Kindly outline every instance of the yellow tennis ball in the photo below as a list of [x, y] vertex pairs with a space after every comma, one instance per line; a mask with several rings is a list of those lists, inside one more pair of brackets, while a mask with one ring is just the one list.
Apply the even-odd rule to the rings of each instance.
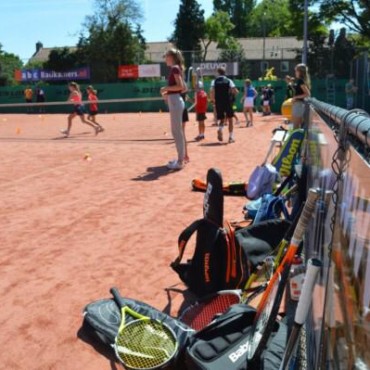
[[292, 99], [286, 99], [288, 100], [284, 101], [281, 107], [281, 114], [286, 118], [289, 120], [293, 119], [292, 118]]

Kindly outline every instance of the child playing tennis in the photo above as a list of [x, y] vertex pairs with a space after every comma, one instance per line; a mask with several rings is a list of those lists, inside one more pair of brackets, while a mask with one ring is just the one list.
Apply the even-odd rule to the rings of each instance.
[[67, 137], [69, 136], [72, 125], [72, 120], [77, 116], [79, 116], [82, 122], [92, 127], [95, 131], [96, 136], [100, 132], [99, 127], [95, 124], [85, 119], [84, 107], [82, 103], [82, 95], [79, 86], [76, 82], [71, 82], [68, 86], [70, 92], [69, 96], [68, 101], [73, 102], [73, 112], [69, 114], [68, 119], [68, 125], [67, 129], [61, 130], [61, 133]]
[[243, 105], [243, 110], [246, 120], [246, 127], [252, 127], [253, 125], [254, 102], [258, 94], [254, 87], [253, 88], [252, 83], [250, 79], [246, 79], [245, 82], [244, 95], [242, 99]]
[[196, 103], [195, 107], [196, 113], [196, 119], [198, 123], [199, 134], [198, 135], [195, 139], [197, 141], [201, 141], [205, 139], [205, 125], [206, 115], [208, 104], [208, 97], [203, 87], [203, 83], [199, 82], [198, 90], [196, 94]]
[[97, 122], [96, 121], [96, 116], [98, 113], [98, 106], [97, 102], [98, 100], [97, 95], [97, 91], [90, 84], [87, 89], [88, 98], [89, 102], [91, 102], [89, 105], [89, 111], [87, 119], [99, 127], [98, 128], [99, 132], [103, 132], [104, 128]]

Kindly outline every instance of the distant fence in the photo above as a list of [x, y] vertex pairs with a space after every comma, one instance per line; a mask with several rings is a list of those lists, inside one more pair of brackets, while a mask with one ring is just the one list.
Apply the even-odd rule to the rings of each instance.
[[[130, 82], [110, 84], [100, 84], [94, 85], [98, 92], [99, 99], [103, 100], [118, 99], [152, 98], [160, 96], [160, 88], [165, 85], [165, 81], [155, 81], [151, 82]], [[156, 112], [167, 109], [164, 101], [151, 101], [146, 101], [125, 103], [103, 103], [100, 108], [101, 113], [132, 112]], [[19, 108], [1, 107], [1, 104], [23, 103], [24, 99], [23, 91], [26, 86], [18, 86], [14, 87], [0, 87], [0, 113], [15, 113], [26, 112], [26, 108]], [[281, 105], [285, 98], [286, 86], [283, 81], [255, 81], [254, 86], [258, 89], [266, 84], [271, 83], [275, 91], [275, 101], [272, 107], [274, 112], [280, 112]], [[58, 102], [67, 100], [69, 92], [66, 85], [46, 85], [42, 87], [48, 102]], [[313, 83], [312, 95], [321, 100], [326, 101], [327, 87], [325, 80], [314, 80]], [[336, 80], [336, 104], [345, 107], [345, 95], [344, 88], [346, 80]], [[244, 84], [243, 80], [235, 80], [237, 88], [241, 91], [236, 101], [238, 111], [242, 111], [241, 97], [244, 90]], [[47, 113], [63, 113], [71, 111], [69, 106], [53, 106], [45, 108]], [[210, 88], [211, 78], [205, 80], [205, 88], [208, 92]], [[81, 85], [83, 92], [88, 85]], [[260, 105], [260, 100], [257, 98], [256, 106]], [[193, 95], [191, 91], [189, 94]]]

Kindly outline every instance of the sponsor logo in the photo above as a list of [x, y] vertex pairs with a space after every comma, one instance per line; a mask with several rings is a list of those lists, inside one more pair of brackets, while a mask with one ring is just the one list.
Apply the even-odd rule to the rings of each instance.
[[157, 330], [150, 325], [150, 323], [147, 323], [149, 324], [145, 326], [146, 330], [152, 334], [162, 338], [163, 339], [168, 339], [167, 335], [162, 331], [158, 330]]
[[208, 183], [206, 192], [204, 198], [204, 208], [203, 206], [204, 214], [205, 219], [208, 215], [209, 209], [209, 198], [212, 192], [213, 188], [212, 184], [210, 183]]
[[206, 253], [205, 255], [204, 262], [204, 277], [206, 282], [209, 283], [211, 281], [210, 276], [210, 253]]
[[282, 160], [282, 164], [279, 173], [284, 176], [288, 176], [290, 174], [292, 166], [293, 161], [299, 149], [302, 140], [294, 139], [292, 142], [291, 146], [290, 146], [288, 155], [284, 158]]
[[228, 356], [230, 360], [232, 363], [236, 363], [243, 355], [247, 353], [249, 346], [248, 342], [245, 343], [240, 345], [238, 349], [234, 352], [232, 353]]

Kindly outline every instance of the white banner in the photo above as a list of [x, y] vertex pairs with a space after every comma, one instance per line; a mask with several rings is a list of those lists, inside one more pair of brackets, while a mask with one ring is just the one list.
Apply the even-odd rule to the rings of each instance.
[[237, 62], [207, 62], [203, 63], [194, 63], [193, 65], [193, 69], [195, 70], [199, 67], [202, 71], [203, 76], [216, 76], [217, 74], [217, 69], [221, 67], [225, 68], [226, 72], [226, 75], [231, 76], [235, 76], [239, 75], [239, 63]]
[[161, 75], [160, 64], [147, 64], [145, 65], [139, 65], [139, 78], [154, 77], [160, 77]]

